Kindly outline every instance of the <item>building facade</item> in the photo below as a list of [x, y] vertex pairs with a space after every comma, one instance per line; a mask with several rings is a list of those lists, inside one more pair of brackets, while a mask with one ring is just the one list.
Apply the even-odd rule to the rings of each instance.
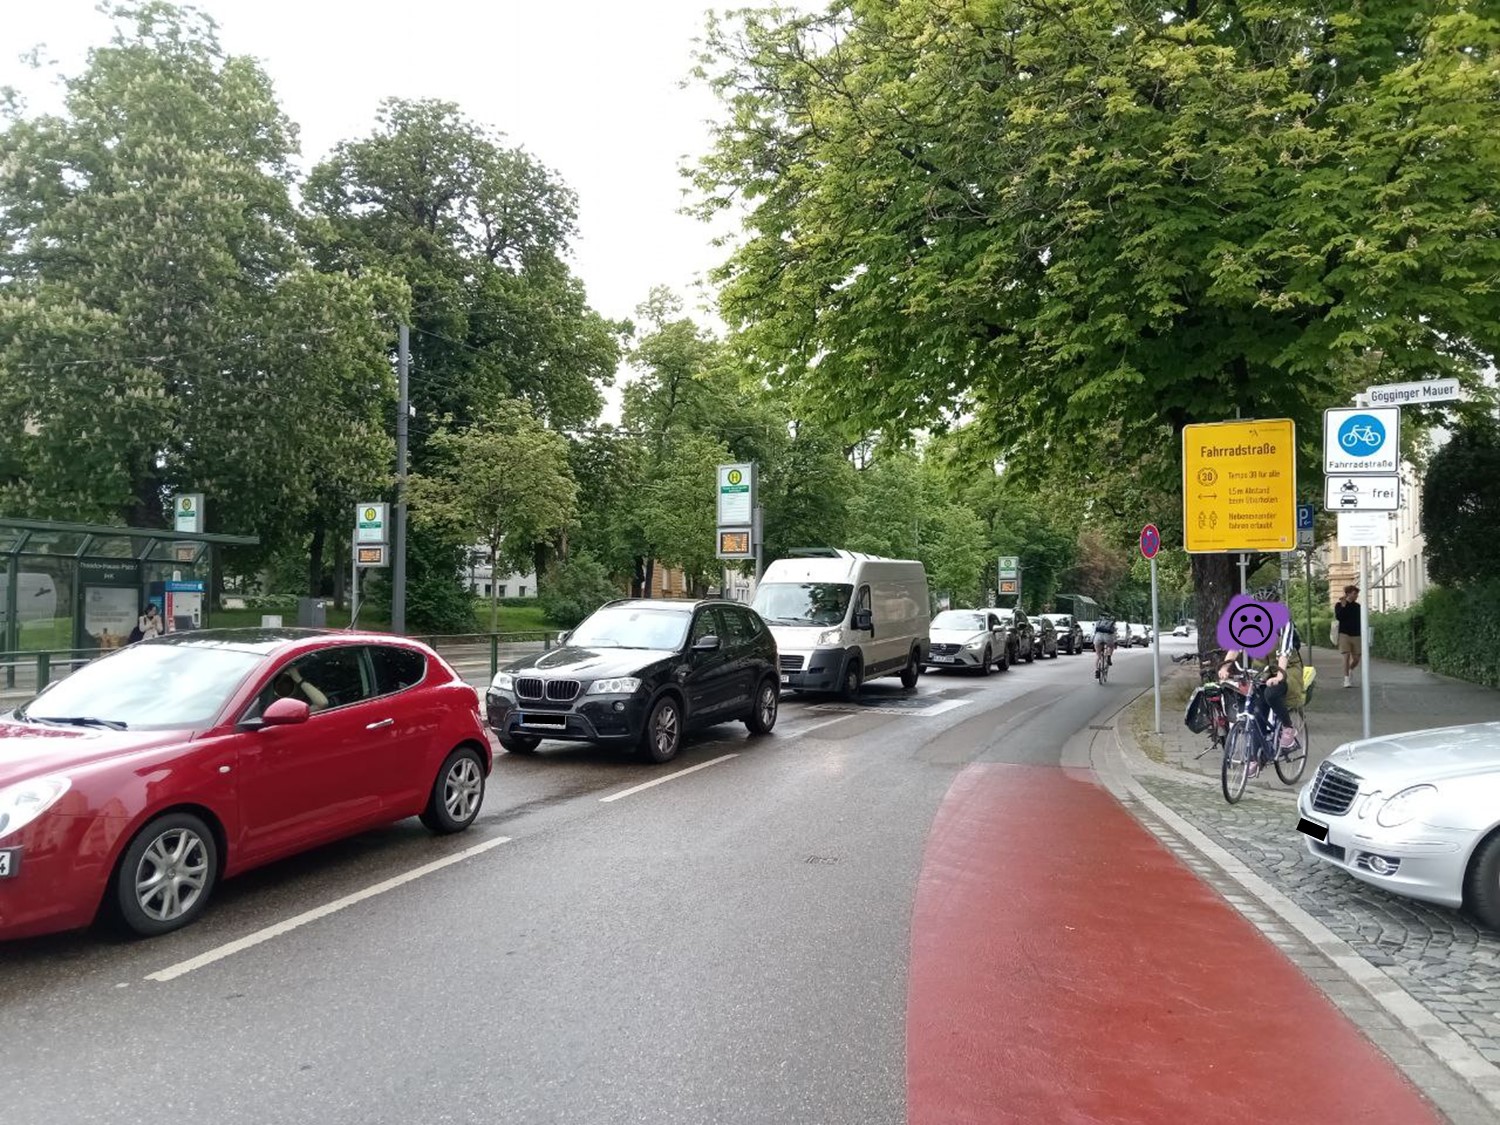
[[[1401, 472], [1401, 493], [1399, 509], [1390, 515], [1391, 526], [1387, 546], [1370, 548], [1368, 588], [1361, 591], [1361, 601], [1374, 613], [1406, 609], [1421, 600], [1429, 585], [1425, 538], [1421, 531], [1421, 475], [1411, 462], [1403, 462]], [[1346, 585], [1359, 583], [1359, 548], [1340, 545], [1335, 537], [1326, 554], [1330, 601], [1337, 601]]]

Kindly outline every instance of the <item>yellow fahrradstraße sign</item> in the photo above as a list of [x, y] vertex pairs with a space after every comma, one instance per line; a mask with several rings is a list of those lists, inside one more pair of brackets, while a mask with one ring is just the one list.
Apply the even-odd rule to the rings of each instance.
[[1183, 430], [1183, 479], [1184, 549], [1191, 553], [1242, 552], [1284, 552], [1296, 549], [1296, 452], [1294, 423], [1288, 419], [1262, 419], [1188, 425]]

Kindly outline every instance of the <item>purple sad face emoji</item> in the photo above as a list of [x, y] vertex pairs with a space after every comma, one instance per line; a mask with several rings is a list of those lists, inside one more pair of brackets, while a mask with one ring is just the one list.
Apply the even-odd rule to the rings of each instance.
[[1236, 595], [1221, 618], [1216, 633], [1220, 646], [1226, 649], [1240, 649], [1253, 658], [1263, 656], [1275, 649], [1280, 632], [1290, 621], [1290, 610], [1282, 603], [1257, 601], [1245, 595]]

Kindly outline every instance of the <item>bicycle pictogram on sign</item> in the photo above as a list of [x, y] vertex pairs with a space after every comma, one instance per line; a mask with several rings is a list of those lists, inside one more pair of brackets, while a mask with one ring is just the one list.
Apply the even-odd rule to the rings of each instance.
[[1379, 451], [1386, 442], [1386, 428], [1379, 419], [1367, 414], [1353, 416], [1344, 421], [1338, 431], [1338, 439], [1340, 446], [1350, 454], [1357, 457], [1369, 456]]

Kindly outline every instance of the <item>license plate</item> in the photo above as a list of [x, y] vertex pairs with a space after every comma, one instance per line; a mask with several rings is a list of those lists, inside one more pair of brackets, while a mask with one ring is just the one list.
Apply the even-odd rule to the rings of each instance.
[[18, 875], [21, 857], [21, 849], [17, 848], [0, 849], [0, 878], [12, 877]]
[[1299, 831], [1321, 842], [1326, 842], [1328, 834], [1328, 827], [1304, 817], [1299, 819], [1297, 827]]
[[944, 663], [948, 664], [955, 663], [957, 658], [952, 656], [931, 656], [930, 659], [935, 663]]
[[790, 676], [787, 674], [782, 674], [780, 678], [781, 684], [786, 685], [790, 685]]

